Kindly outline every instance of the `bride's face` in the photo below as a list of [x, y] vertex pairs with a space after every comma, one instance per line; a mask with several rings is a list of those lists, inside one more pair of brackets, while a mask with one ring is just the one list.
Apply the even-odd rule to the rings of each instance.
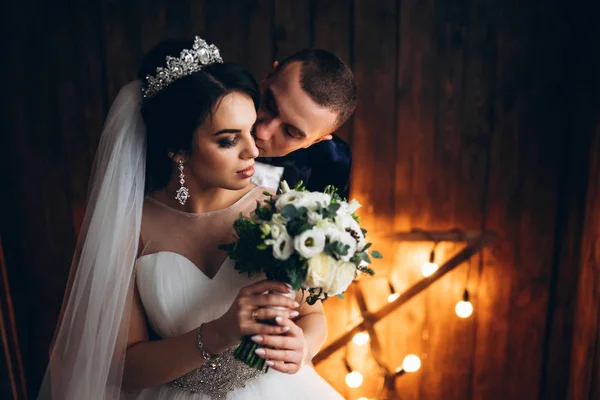
[[223, 97], [217, 104], [212, 113], [195, 132], [191, 154], [186, 164], [192, 176], [199, 188], [218, 187], [233, 190], [242, 189], [248, 185], [254, 173], [254, 160], [259, 154], [252, 135], [252, 128], [256, 118], [256, 113], [253, 101], [250, 97], [243, 93], [233, 92]]

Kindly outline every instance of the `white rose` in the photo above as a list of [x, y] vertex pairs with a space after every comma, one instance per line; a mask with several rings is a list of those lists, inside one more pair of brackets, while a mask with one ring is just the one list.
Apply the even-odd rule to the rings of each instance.
[[335, 241], [339, 242], [343, 245], [347, 245], [349, 247], [347, 252], [345, 256], [339, 256], [344, 261], [349, 261], [353, 257], [356, 252], [357, 248], [357, 242], [348, 232], [344, 232], [338, 231], [338, 232], [330, 236], [330, 242], [335, 242]]
[[308, 266], [307, 275], [303, 286], [305, 289], [312, 288], [323, 288], [325, 291], [329, 286], [335, 274], [336, 264], [335, 260], [331, 257], [323, 253], [321, 253], [313, 257], [308, 260]]
[[270, 223], [269, 224], [271, 237], [274, 239], [278, 239], [279, 237], [282, 233], [286, 233], [287, 234], [286, 226], [277, 222], [272, 222]]
[[277, 239], [266, 240], [265, 244], [273, 246], [273, 257], [277, 259], [285, 261], [292, 255], [294, 250], [293, 241], [291, 237], [286, 232], [282, 232]]
[[309, 201], [305, 193], [296, 191], [289, 191], [288, 193], [282, 194], [275, 204], [277, 211], [281, 211], [285, 206], [291, 204], [295, 206], [296, 208], [305, 207], [307, 208]]
[[315, 256], [320, 253], [324, 250], [326, 238], [325, 239], [325, 234], [322, 230], [313, 227], [312, 229], [303, 232], [299, 235], [294, 238], [294, 247], [299, 254], [303, 257], [307, 259]]
[[335, 275], [331, 281], [329, 287], [325, 290], [329, 296], [334, 296], [342, 293], [346, 291], [348, 287], [355, 278], [356, 276], [356, 268], [353, 263], [345, 262], [340, 262], [337, 266]]

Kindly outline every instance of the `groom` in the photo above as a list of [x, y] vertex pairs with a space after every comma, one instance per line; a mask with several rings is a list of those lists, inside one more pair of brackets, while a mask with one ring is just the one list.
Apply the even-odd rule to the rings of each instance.
[[255, 165], [254, 183], [271, 188], [276, 188], [281, 180], [286, 180], [292, 188], [298, 181], [303, 181], [308, 190], [322, 191], [327, 185], [334, 185], [339, 189], [342, 196], [347, 197], [351, 163], [351, 154], [348, 144], [332, 134], [354, 113], [357, 100], [357, 87], [354, 75], [348, 66], [332, 53], [321, 49], [306, 49], [292, 55], [279, 63], [275, 62], [272, 71], [261, 84], [261, 106], [254, 129], [256, 144], [260, 152], [260, 156]]

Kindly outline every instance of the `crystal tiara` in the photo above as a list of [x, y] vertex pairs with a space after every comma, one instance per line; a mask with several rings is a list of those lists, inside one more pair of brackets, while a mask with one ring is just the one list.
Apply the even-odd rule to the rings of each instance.
[[162, 90], [178, 79], [201, 70], [205, 66], [215, 63], [222, 63], [223, 61], [220, 55], [219, 50], [215, 45], [210, 45], [204, 40], [196, 35], [192, 49], [184, 49], [178, 58], [170, 56], [166, 56], [166, 67], [158, 67], [154, 76], [146, 75], [147, 86], [142, 89], [144, 99], [152, 98]]

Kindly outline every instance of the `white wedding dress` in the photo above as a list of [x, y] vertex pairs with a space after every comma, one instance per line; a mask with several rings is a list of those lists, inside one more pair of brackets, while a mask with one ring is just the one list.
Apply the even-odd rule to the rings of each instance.
[[[256, 187], [234, 204], [226, 209], [204, 214], [189, 214], [170, 208], [149, 197], [145, 202], [142, 223], [142, 240], [144, 248], [136, 263], [136, 283], [149, 324], [156, 334], [162, 338], [177, 336], [196, 329], [201, 323], [216, 319], [226, 312], [242, 287], [252, 283], [251, 279], [233, 269], [233, 260], [225, 257], [225, 252], [215, 251], [218, 244], [230, 242], [234, 239], [232, 225], [240, 213], [246, 214], [256, 207], [256, 200], [262, 200], [264, 188]], [[233, 358], [231, 349], [214, 362], [208, 363], [173, 382], [144, 390], [139, 394], [138, 399], [206, 400], [223, 398], [232, 400], [261, 399], [343, 399], [311, 366], [305, 366], [297, 374], [284, 374], [271, 369], [266, 373], [259, 373]], [[218, 264], [220, 268], [210, 268]]]

